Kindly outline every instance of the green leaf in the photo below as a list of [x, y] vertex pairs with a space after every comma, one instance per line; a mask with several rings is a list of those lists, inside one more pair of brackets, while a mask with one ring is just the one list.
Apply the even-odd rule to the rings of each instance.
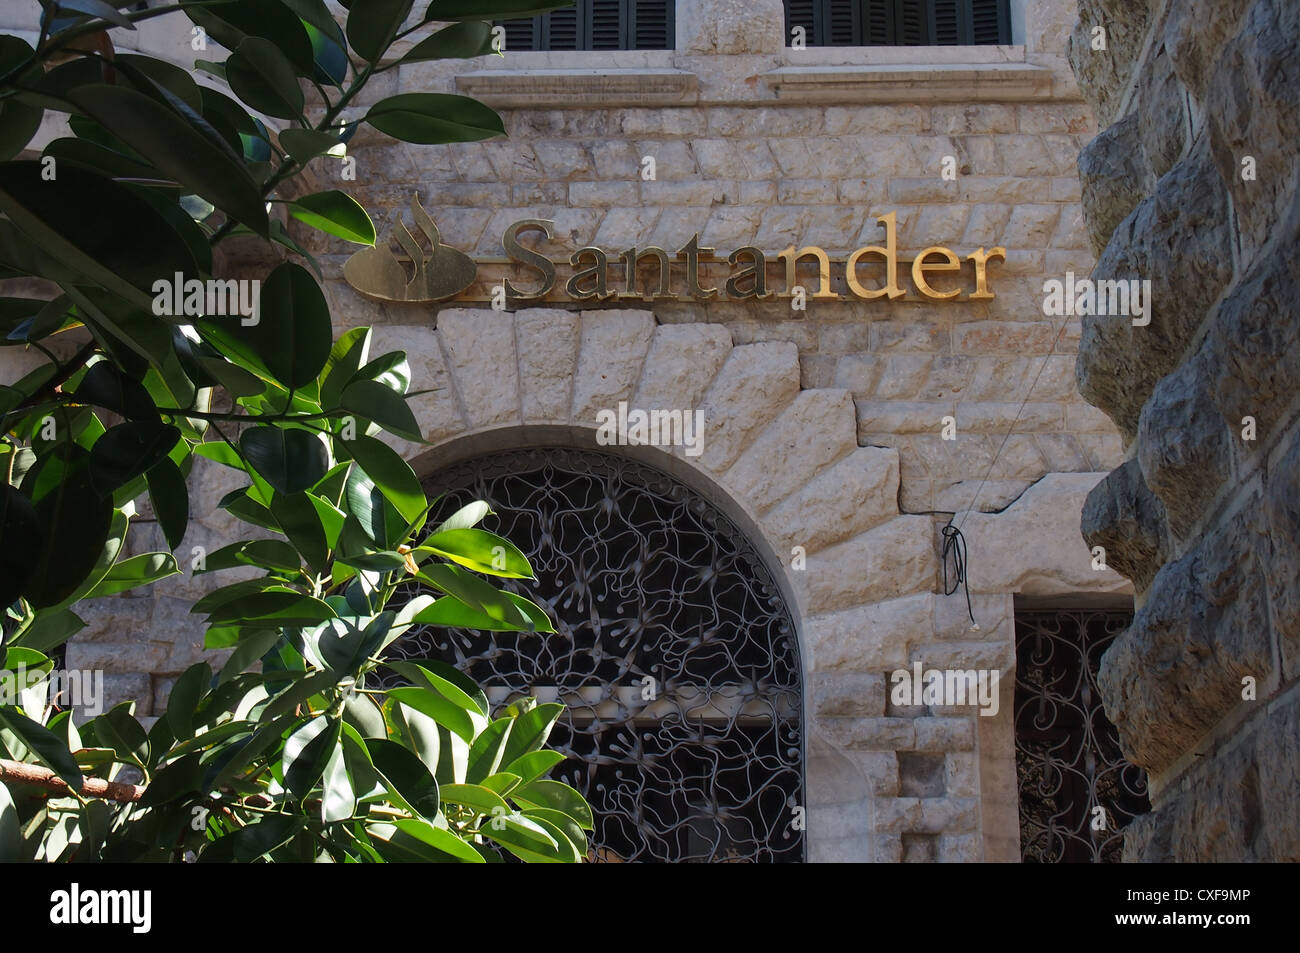
[[262, 285], [258, 323], [246, 326], [240, 322], [201, 320], [196, 324], [200, 332], [220, 349], [254, 369], [261, 368], [284, 387], [298, 389], [312, 383], [325, 365], [331, 350], [332, 328], [328, 306], [319, 285], [305, 269], [287, 261], [276, 267]]
[[235, 51], [247, 36], [262, 37], [273, 42], [295, 65], [302, 75], [309, 75], [313, 67], [312, 49], [302, 22], [296, 15], [298, 4], [267, 3], [263, 0], [235, 0], [213, 4], [205, 0], [182, 0], [181, 5], [192, 21], [205, 29], [209, 36], [227, 49]]
[[419, 426], [404, 397], [388, 387], [375, 381], [354, 379], [343, 391], [340, 402], [344, 409], [373, 421], [388, 431], [404, 438], [419, 442], [423, 441]]
[[43, 180], [39, 161], [19, 161], [0, 164], [0, 208], [27, 239], [56, 260], [61, 267], [84, 277], [82, 284], [93, 283], [111, 291], [140, 309], [152, 309], [154, 282], [161, 279], [171, 280], [176, 271], [188, 277], [197, 276], [197, 264], [178, 235], [147, 202], [105, 176], [68, 163], [58, 168], [56, 181]]
[[21, 838], [21, 825], [15, 805], [7, 786], [0, 784], [0, 863], [13, 863], [20, 860], [19, 850]]
[[[410, 466], [398, 453], [377, 439], [361, 435], [354, 440], [344, 442], [345, 446], [359, 466], [408, 524], [417, 521], [424, 512], [428, 503], [418, 478]], [[353, 512], [360, 516], [354, 507]]]
[[487, 531], [478, 529], [454, 529], [434, 533], [422, 542], [419, 551], [428, 551], [478, 572], [509, 578], [533, 578], [532, 569], [525, 555], [511, 543], [503, 538]]
[[179, 574], [180, 570], [173, 555], [169, 553], [145, 553], [117, 562], [86, 596], [86, 598], [99, 598], [112, 595], [145, 585]]
[[[481, 18], [473, 21], [457, 23], [436, 32], [418, 43], [400, 59], [401, 64], [431, 60], [472, 58], [493, 53], [492, 35], [493, 25]], [[439, 14], [438, 19], [444, 18]]]
[[288, 495], [309, 489], [327, 473], [328, 463], [326, 447], [317, 435], [305, 430], [272, 426], [259, 426], [244, 431], [240, 438], [240, 447], [248, 463], [279, 493]]
[[114, 520], [112, 500], [100, 495], [91, 477], [90, 454], [75, 444], [65, 441], [54, 451], [40, 458], [26, 475], [21, 490], [33, 503], [39, 529], [31, 539], [40, 543], [38, 552], [27, 551], [28, 558], [35, 557], [23, 594], [36, 609], [57, 605], [79, 590], [88, 574], [97, 567], [109, 540], [109, 532]]
[[164, 173], [264, 237], [269, 237], [269, 221], [259, 187], [246, 170], [241, 158], [222, 148], [200, 129], [176, 112], [151, 97], [124, 86], [91, 84], [75, 88], [67, 95], [86, 115], [94, 119]]
[[471, 743], [476, 734], [476, 726], [470, 713], [461, 706], [451, 701], [440, 692], [430, 687], [401, 687], [389, 690], [388, 696], [399, 703], [406, 705], [428, 716], [466, 741]]
[[155, 516], [170, 549], [175, 550], [183, 540], [188, 525], [189, 499], [185, 479], [180, 470], [171, 460], [165, 458], [145, 473]]
[[482, 779], [480, 783], [503, 797], [521, 782], [518, 775], [507, 772], [499, 772]]
[[57, 5], [60, 11], [74, 12], [105, 20], [117, 26], [130, 30], [136, 30], [135, 25], [125, 16], [114, 7], [103, 0], [58, 0]]
[[321, 628], [317, 645], [321, 657], [328, 667], [341, 676], [352, 675], [378, 649], [395, 616], [394, 612], [385, 610], [368, 623], [364, 629], [336, 619]]
[[305, 491], [286, 495], [278, 492], [272, 499], [270, 509], [277, 522], [294, 547], [313, 570], [318, 573], [323, 573], [327, 567], [329, 547], [325, 530], [315, 502]]
[[442, 802], [464, 805], [482, 814], [492, 815], [495, 810], [501, 813], [510, 813], [510, 807], [500, 795], [488, 788], [476, 783], [442, 785], [440, 792]]
[[91, 725], [96, 740], [101, 744], [113, 749], [118, 760], [123, 763], [134, 763], [143, 767], [149, 763], [150, 751], [149, 738], [143, 727], [131, 714], [132, 702], [124, 702], [115, 706], [108, 712], [93, 721]]
[[214, 609], [209, 616], [209, 624], [218, 626], [239, 622], [273, 621], [285, 625], [314, 625], [335, 618], [337, 613], [325, 602], [296, 592], [268, 591], [234, 599]]
[[504, 771], [519, 777], [520, 783], [527, 784], [532, 782], [543, 776], [564, 760], [564, 755], [560, 752], [548, 749], [542, 749], [530, 752], [519, 757], [504, 767]]
[[321, 715], [292, 734], [286, 742], [283, 757], [285, 789], [297, 799], [301, 801], [322, 777], [328, 762], [338, 745], [340, 722]]
[[452, 665], [440, 660], [424, 658], [389, 662], [389, 666], [403, 674], [414, 683], [432, 684], [438, 687], [447, 683], [456, 691], [451, 693], [467, 710], [473, 710], [486, 718], [490, 713], [490, 706], [486, 693], [468, 676]]
[[500, 765], [505, 746], [514, 723], [513, 719], [501, 718], [493, 722], [475, 738], [469, 753], [466, 772], [466, 781], [471, 784], [475, 784], [496, 772]]
[[587, 839], [582, 827], [572, 818], [561, 812], [545, 808], [528, 808], [522, 815], [536, 823], [553, 836], [561, 853], [566, 855], [564, 861], [570, 863], [580, 863], [584, 858], [587, 846]]
[[40, 127], [44, 113], [40, 106], [21, 101], [14, 96], [0, 102], [0, 160], [9, 160], [28, 147]]
[[241, 863], [250, 863], [282, 846], [293, 838], [301, 830], [302, 819], [291, 815], [268, 815], [258, 822], [250, 824], [233, 834], [235, 860]]
[[224, 684], [243, 672], [264, 656], [277, 644], [281, 636], [279, 629], [257, 630], [240, 640], [219, 674], [219, 684]]
[[285, 119], [294, 119], [302, 116], [304, 98], [294, 67], [274, 43], [261, 37], [245, 38], [225, 62], [226, 77], [232, 90], [246, 104], [267, 115]]
[[531, 862], [561, 862], [568, 852], [562, 853], [556, 839], [542, 826], [520, 814], [499, 816], [481, 828], [483, 834], [504, 847], [520, 859]]
[[[419, 580], [464, 602], [467, 606], [497, 622], [522, 629], [529, 629], [534, 624], [507, 594], [496, 589], [487, 582], [457, 566], [441, 564], [426, 564], [417, 576]], [[436, 602], [428, 611], [433, 612], [438, 606]]]
[[402, 141], [420, 144], [436, 144], [482, 140], [506, 134], [501, 119], [495, 111], [473, 99], [456, 95], [435, 93], [405, 93], [383, 99], [370, 108], [364, 120], [380, 131]]
[[439, 786], [427, 766], [415, 754], [396, 742], [384, 739], [370, 738], [364, 741], [375, 768], [379, 771], [398, 804], [419, 815], [431, 818], [437, 816], [439, 809]]
[[152, 398], [140, 383], [126, 376], [110, 361], [104, 360], [91, 366], [75, 389], [74, 396], [80, 402], [105, 408], [132, 420], [157, 419], [157, 411]]
[[59, 776], [72, 790], [80, 792], [83, 780], [82, 775], [75, 758], [65, 743], [45, 727], [27, 717], [13, 707], [0, 707], [0, 726], [12, 732], [23, 745], [27, 747], [40, 762]]
[[239, 563], [294, 573], [298, 572], [301, 567], [301, 560], [297, 550], [291, 545], [283, 540], [275, 539], [253, 540], [241, 546], [235, 557]]
[[571, 817], [586, 830], [594, 830], [594, 822], [591, 808], [577, 790], [560, 781], [541, 779], [517, 787], [511, 794], [512, 799], [522, 805], [553, 809]]
[[457, 861], [471, 863], [484, 863], [485, 859], [470, 845], [455, 834], [445, 828], [437, 826], [424, 819], [401, 819], [391, 824], [371, 825], [368, 830], [383, 845], [382, 852], [390, 862], [413, 862], [436, 863]]
[[86, 623], [70, 609], [55, 609], [38, 612], [33, 622], [9, 642], [10, 646], [21, 646], [42, 652], [50, 651], [65, 643], [69, 638], [85, 627]]
[[542, 609], [523, 597], [507, 592], [502, 592], [518, 609], [530, 618], [532, 626], [502, 621], [468, 606], [457, 597], [449, 595], [438, 599], [418, 612], [414, 619], [414, 623], [456, 628], [465, 628], [486, 631], [519, 632], [533, 631], [547, 633], [556, 631]]
[[186, 740], [194, 735], [193, 720], [199, 701], [207, 690], [212, 678], [211, 667], [206, 663], [198, 663], [185, 671], [175, 683], [169, 696], [166, 717], [170, 729], [177, 740]]
[[563, 705], [556, 703], [549, 703], [538, 706], [516, 718], [516, 724], [510, 736], [501, 762], [507, 766], [506, 770], [517, 774], [513, 769], [515, 763], [521, 756], [541, 748], [548, 738], [556, 720], [563, 711]]
[[350, 381], [359, 368], [368, 358], [372, 330], [366, 326], [347, 331], [332, 346], [320, 384], [320, 399], [322, 408], [329, 410], [339, 407], [339, 398], [343, 389]]
[[374, 225], [364, 208], [348, 194], [337, 190], [331, 190], [302, 197], [291, 202], [288, 208], [293, 217], [319, 230], [354, 243], [365, 245], [374, 245], [376, 237]]
[[347, 42], [361, 57], [372, 63], [380, 59], [391, 44], [411, 10], [414, 0], [368, 0], [349, 13], [346, 25]]
[[107, 495], [144, 473], [165, 458], [181, 437], [180, 429], [157, 420], [126, 421], [111, 428], [93, 445], [89, 463], [91, 476], [100, 494]]
[[344, 757], [342, 745], [337, 742], [326, 764], [323, 776], [322, 813], [322, 820], [327, 823], [339, 822], [350, 818], [356, 807], [356, 796]]
[[[33, 551], [39, 552], [42, 547], [42, 532], [35, 509], [28, 498], [5, 481], [0, 481], [0, 539], [6, 540], [6, 545], [0, 547], [0, 605], [7, 606], [13, 603], [23, 591], [35, 568]], [[15, 545], [10, 541], [24, 540], [26, 545]]]
[[339, 140], [331, 134], [310, 129], [291, 128], [279, 132], [279, 144], [299, 165], [304, 165], [312, 159], [329, 152], [340, 144]]

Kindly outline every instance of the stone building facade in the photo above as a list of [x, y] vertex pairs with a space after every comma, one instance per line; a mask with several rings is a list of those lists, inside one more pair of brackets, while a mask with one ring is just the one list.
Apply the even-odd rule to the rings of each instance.
[[[1078, 532], [1084, 501], [1109, 470], [1141, 485], [1124, 450], [1138, 423], [1136, 412], [1115, 422], [1079, 397], [1074, 371], [1083, 322], [1044, 313], [1044, 281], [1091, 272], [1104, 224], [1085, 225], [1076, 160], [1098, 129], [1066, 56], [1078, 13], [1072, 0], [1012, 0], [1009, 46], [789, 48], [780, 0], [692, 0], [676, 3], [675, 49], [614, 52], [510, 52], [504, 58], [412, 64], [384, 73], [370, 97], [435, 90], [473, 95], [501, 111], [509, 137], [450, 147], [405, 146], [363, 129], [350, 144], [351, 169], [328, 156], [313, 163], [307, 188], [346, 187], [386, 233], [417, 195], [446, 244], [479, 260], [477, 283], [443, 305], [380, 302], [359, 293], [342, 274], [353, 247], [304, 230], [294, 233], [322, 261], [336, 329], [372, 324], [377, 348], [408, 352], [425, 446], [401, 446], [420, 474], [525, 446], [597, 449], [598, 415], [619, 405], [704, 411], [702, 454], [679, 447], [613, 448], [674, 478], [727, 516], [759, 554], [793, 622], [801, 663], [807, 860], [1020, 860], [1015, 722], [1016, 614], [1027, 607], [1132, 606], [1132, 585], [1095, 556]], [[84, 608], [88, 626], [68, 647], [69, 666], [103, 669], [118, 697], [138, 697], [143, 716], [162, 709], [173, 678], [206, 653], [189, 605], [214, 582], [187, 575]], [[563, 292], [568, 256], [591, 244], [610, 253], [661, 246], [672, 257], [677, 296], [577, 300]], [[906, 279], [898, 299], [865, 300], [848, 293], [841, 262], [856, 249], [886, 242], [879, 218], [894, 212], [901, 279], [918, 254], [939, 245], [963, 256], [960, 274], [933, 277], [934, 289], [962, 288], [954, 300], [924, 296]], [[698, 234], [698, 245], [725, 254], [748, 245], [767, 253], [772, 295], [762, 299], [682, 294], [681, 249]], [[974, 708], [895, 704], [890, 673], [921, 668], [1000, 672], [998, 714], [984, 718]], [[226, 470], [199, 460], [191, 481], [191, 528], [178, 553], [226, 545], [239, 530], [217, 503], [233, 486]], [[521, 219], [552, 222], [550, 242], [534, 231], [524, 243], [559, 262], [563, 277], [550, 296], [492, 306], [504, 279], [527, 287], [537, 276], [508, 262], [503, 237]], [[780, 250], [820, 246], [833, 264], [829, 294], [817, 298], [818, 275], [807, 261], [795, 271], [807, 308], [796, 310]], [[946, 594], [943, 526], [951, 521], [965, 534], [972, 625], [962, 591]], [[129, 537], [133, 552], [166, 548], [145, 512]], [[183, 59], [189, 43], [158, 28], [137, 41]], [[991, 297], [976, 296], [975, 249], [1005, 251], [986, 266]], [[1125, 701], [1122, 724], [1140, 724], [1146, 708]], [[1116, 567], [1135, 550], [1103, 537]], [[1129, 503], [1112, 526], [1143, 525]], [[717, 264], [705, 268], [703, 284], [726, 281]], [[1116, 91], [1096, 107], [1112, 118]], [[1127, 184], [1136, 204], [1147, 180]]]
[[[1104, 129], [1080, 156], [1083, 198], [1100, 278], [1138, 273], [1154, 282], [1154, 319], [1146, 329], [1103, 318], [1085, 320], [1078, 365], [1082, 393], [1117, 423], [1125, 443], [1124, 463], [1090, 494], [1082, 521], [1085, 534], [1138, 589], [1136, 619], [1103, 662], [1100, 685], [1128, 755], [1149, 771], [1153, 811], [1130, 828], [1125, 855], [1134, 860], [1300, 860], [1300, 691], [1300, 619], [1297, 615], [1300, 442], [1297, 421], [1297, 255], [1300, 250], [1299, 147], [1300, 81], [1295, 68], [1300, 22], [1297, 4], [1267, 0], [1126, 3], [1085, 0], [1072, 41], [1072, 62]], [[1114, 40], [1109, 56], [1095, 53], [1089, 37], [1103, 23]]]

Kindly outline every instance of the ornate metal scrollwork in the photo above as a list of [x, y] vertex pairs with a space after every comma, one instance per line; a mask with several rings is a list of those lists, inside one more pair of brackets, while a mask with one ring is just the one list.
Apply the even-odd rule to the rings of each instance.
[[1102, 611], [1017, 612], [1016, 748], [1019, 788], [1021, 853], [1025, 862], [1119, 862], [1123, 847], [1123, 829], [1133, 818], [1150, 810], [1144, 771], [1123, 759], [1115, 728], [1105, 717], [1096, 681], [1101, 655], [1132, 621], [1132, 612]]
[[505, 452], [447, 469], [427, 481], [430, 495], [444, 494], [444, 513], [475, 499], [485, 499], [496, 513], [489, 526], [525, 551], [536, 571], [536, 581], [498, 581], [544, 606], [556, 624], [557, 634], [542, 636], [419, 627], [395, 644], [393, 656], [439, 658], [454, 664], [487, 688], [494, 704], [527, 694], [568, 705], [548, 743], [569, 756], [554, 775], [578, 788], [591, 801], [597, 820], [590, 860], [610, 862], [649, 861], [773, 862], [803, 860], [802, 825], [796, 822], [804, 802], [800, 663], [792, 619], [762, 562], [738, 529], [707, 501], [659, 470], [602, 453], [561, 448]]

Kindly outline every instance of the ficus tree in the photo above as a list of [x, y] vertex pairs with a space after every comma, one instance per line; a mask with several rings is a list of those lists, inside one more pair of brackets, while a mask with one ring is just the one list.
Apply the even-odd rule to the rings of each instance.
[[[443, 513], [384, 435], [420, 442], [406, 354], [373, 354], [367, 327], [335, 337], [316, 263], [294, 238], [287, 218], [362, 246], [376, 242], [368, 213], [342, 189], [303, 194], [301, 173], [312, 163], [345, 162], [348, 141], [361, 123], [406, 142], [436, 144], [502, 135], [501, 118], [478, 101], [430, 91], [382, 98], [360, 114], [348, 109], [372, 77], [405, 62], [492, 53], [492, 18], [534, 14], [566, 4], [547, 0], [435, 0], [421, 16], [410, 0], [356, 0], [339, 23], [321, 0], [189, 0], [147, 9], [95, 0], [41, 0], [37, 41], [0, 35], [0, 273], [0, 345], [27, 351], [31, 372], [0, 385], [0, 605], [4, 605], [0, 676], [0, 859], [254, 861], [581, 860], [592, 813], [577, 791], [546, 776], [563, 757], [545, 745], [561, 707], [524, 698], [495, 713], [482, 689], [436, 659], [385, 663], [385, 649], [415, 624], [548, 633], [553, 629], [540, 607], [487, 581], [533, 575], [518, 548], [484, 528], [485, 503]], [[242, 484], [220, 502], [245, 532], [183, 571], [240, 577], [213, 587], [193, 607], [209, 648], [233, 650], [223, 665], [196, 664], [177, 679], [165, 710], [147, 730], [128, 702], [83, 723], [51, 704], [48, 684], [60, 646], [83, 627], [77, 604], [149, 585], [183, 570], [174, 554], [188, 528], [187, 476], [197, 456], [237, 472]], [[194, 38], [194, 68], [114, 48], [113, 33], [160, 15], [188, 16]], [[220, 275], [223, 242], [265, 241], [269, 262], [251, 297]], [[145, 498], [170, 550], [126, 556], [129, 528]], [[66, 133], [32, 149], [45, 116], [66, 122]], [[426, 594], [393, 601], [402, 582], [422, 583]]]

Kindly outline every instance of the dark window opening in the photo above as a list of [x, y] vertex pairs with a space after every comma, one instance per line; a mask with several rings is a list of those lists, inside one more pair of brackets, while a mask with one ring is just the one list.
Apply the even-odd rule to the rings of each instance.
[[1017, 669], [1015, 699], [1015, 728], [1022, 861], [1045, 863], [1079, 863], [1118, 862], [1122, 859], [1123, 831], [1132, 819], [1150, 811], [1145, 771], [1123, 759], [1115, 727], [1106, 718], [1096, 680], [1101, 655], [1132, 621], [1132, 611], [1067, 610], [1016, 612]]
[[1011, 43], [1009, 0], [785, 0], [786, 44], [790, 45], [799, 27], [807, 46], [925, 46], [948, 45], [1005, 45]]
[[506, 31], [505, 51], [663, 50], [675, 48], [674, 0], [577, 0], [574, 6], [531, 18], [523, 18], [499, 21]]

